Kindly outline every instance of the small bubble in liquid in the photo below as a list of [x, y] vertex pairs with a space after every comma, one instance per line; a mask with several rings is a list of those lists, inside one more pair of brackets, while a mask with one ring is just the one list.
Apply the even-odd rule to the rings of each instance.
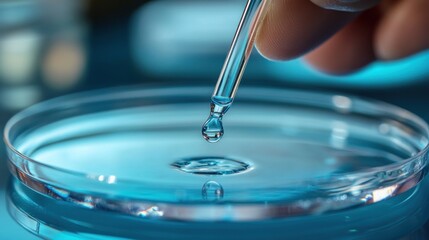
[[202, 195], [204, 200], [214, 201], [216, 200], [220, 200], [222, 199], [224, 195], [224, 191], [222, 186], [218, 183], [215, 181], [209, 181], [205, 183], [202, 188]]
[[224, 131], [221, 118], [219, 117], [214, 116], [210, 116], [208, 120], [205, 123], [202, 129], [202, 134], [205, 140], [206, 140], [211, 143], [214, 143], [219, 141], [222, 137], [224, 133]]

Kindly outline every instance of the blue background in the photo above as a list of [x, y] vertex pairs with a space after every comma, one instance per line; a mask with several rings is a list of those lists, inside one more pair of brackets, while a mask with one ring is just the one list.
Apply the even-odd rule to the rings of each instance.
[[[0, 2], [0, 125], [2, 129], [7, 120], [19, 110], [42, 100], [78, 91], [134, 84], [182, 85], [200, 83], [215, 84], [244, 4], [244, 0], [195, 1], [191, 0], [137, 1], [104, 1], [98, 0], [88, 1], [60, 0], [56, 1], [32, 0], [15, 1], [9, 0]], [[370, 97], [390, 102], [408, 109], [429, 121], [428, 103], [429, 71], [429, 52], [424, 52], [401, 61], [386, 63], [378, 62], [355, 74], [345, 77], [332, 77], [316, 72], [310, 68], [300, 59], [285, 63], [268, 61], [255, 52], [250, 62], [242, 84], [266, 86], [270, 85], [287, 88], [345, 92], [350, 94]], [[0, 239], [37, 239], [15, 223], [7, 214], [5, 188], [9, 175], [7, 171], [5, 150], [3, 144], [0, 148]]]

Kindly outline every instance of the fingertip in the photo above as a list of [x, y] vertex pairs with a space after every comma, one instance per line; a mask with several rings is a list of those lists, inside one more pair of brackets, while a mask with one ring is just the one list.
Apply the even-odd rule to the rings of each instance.
[[334, 64], [321, 64], [321, 61], [313, 56], [306, 56], [305, 59], [307, 64], [317, 71], [328, 75], [335, 76], [344, 76], [352, 73], [357, 71], [360, 68], [352, 68], [348, 67], [338, 66]]
[[[255, 44], [257, 50], [265, 57], [270, 60], [287, 60], [299, 57], [305, 53], [305, 49], [295, 42], [296, 31], [295, 16], [289, 16], [288, 1], [270, 1], [269, 9], [258, 31]], [[278, 9], [285, 9], [284, 14], [280, 13]], [[290, 7], [294, 7], [292, 3]]]
[[332, 75], [343, 75], [352, 73], [362, 68], [372, 62], [376, 59], [373, 49], [373, 36], [375, 23], [378, 21], [379, 16], [378, 12], [374, 10], [365, 12], [330, 39], [318, 48], [308, 54], [305, 58], [310, 65], [322, 72]]
[[261, 25], [256, 40], [256, 46], [259, 52], [268, 59], [275, 60], [289, 60], [303, 55], [316, 47], [330, 37], [337, 31], [355, 17], [354, 13], [341, 12], [323, 9], [308, 1], [300, 0], [275, 0], [270, 3], [268, 12]]
[[350, 58], [342, 56], [334, 56], [327, 54], [322, 50], [321, 52], [313, 52], [305, 56], [304, 60], [305, 59], [308, 65], [320, 72], [330, 75], [337, 76], [342, 76], [351, 74], [356, 72], [360, 70], [367, 65], [375, 60], [372, 54], [364, 53], [357, 58], [349, 60]]
[[282, 61], [294, 59], [299, 57], [305, 53], [305, 51], [301, 49], [290, 47], [288, 47], [292, 45], [282, 46], [275, 46], [277, 45], [275, 41], [271, 41], [270, 39], [258, 38], [257, 38], [255, 46], [258, 52], [264, 57], [269, 60], [274, 61]]
[[427, 9], [429, 9], [429, 1], [413, 0], [409, 0], [400, 2], [389, 11], [381, 22], [376, 32], [374, 43], [375, 52], [377, 57], [381, 60], [389, 61], [393, 60], [397, 60], [414, 54], [425, 49], [429, 48], [429, 35], [427, 29], [427, 25], [429, 22], [429, 16], [427, 13]]

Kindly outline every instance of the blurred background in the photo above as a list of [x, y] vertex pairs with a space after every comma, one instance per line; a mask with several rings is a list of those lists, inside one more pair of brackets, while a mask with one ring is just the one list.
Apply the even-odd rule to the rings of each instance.
[[[2, 130], [6, 122], [14, 113], [39, 101], [74, 92], [118, 86], [142, 84], [160, 85], [215, 84], [246, 1], [242, 0], [138, 0], [119, 1], [87, 0], [0, 0], [0, 125]], [[331, 77], [312, 70], [300, 59], [288, 62], [271, 62], [263, 58], [255, 51], [250, 61], [242, 85], [273, 85], [278, 87], [307, 89], [317, 91], [339, 91], [386, 101], [403, 107], [429, 121], [429, 113], [427, 106], [429, 102], [429, 50], [401, 61], [385, 63], [375, 63], [359, 72], [345, 77]], [[4, 145], [0, 146], [0, 223], [0, 239], [36, 239], [17, 225], [7, 214], [5, 188], [8, 178]]]

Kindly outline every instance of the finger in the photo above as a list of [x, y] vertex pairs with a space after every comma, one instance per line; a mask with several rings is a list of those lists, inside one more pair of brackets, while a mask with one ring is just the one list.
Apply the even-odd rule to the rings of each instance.
[[385, 13], [386, 15], [380, 23], [375, 36], [375, 47], [378, 58], [386, 60], [393, 60], [405, 57], [429, 48], [429, 33], [428, 29], [429, 21], [429, 0], [405, 0], [398, 3]]
[[327, 9], [342, 11], [356, 12], [366, 10], [374, 6], [380, 2], [380, 0], [311, 0], [312, 2], [321, 7]]
[[268, 6], [268, 11], [259, 30], [256, 42], [257, 48], [262, 54], [271, 59], [278, 60], [283, 60], [298, 57], [302, 55], [320, 44], [331, 36], [342, 27], [354, 18], [356, 14], [352, 13], [335, 11], [323, 9], [319, 7], [307, 0], [272, 0]]
[[374, 9], [364, 13], [355, 20], [318, 48], [307, 55], [306, 60], [316, 68], [323, 72], [338, 75], [350, 73], [363, 67], [370, 63], [376, 59], [373, 47], [373, 41], [374, 31], [379, 17], [378, 12]]

